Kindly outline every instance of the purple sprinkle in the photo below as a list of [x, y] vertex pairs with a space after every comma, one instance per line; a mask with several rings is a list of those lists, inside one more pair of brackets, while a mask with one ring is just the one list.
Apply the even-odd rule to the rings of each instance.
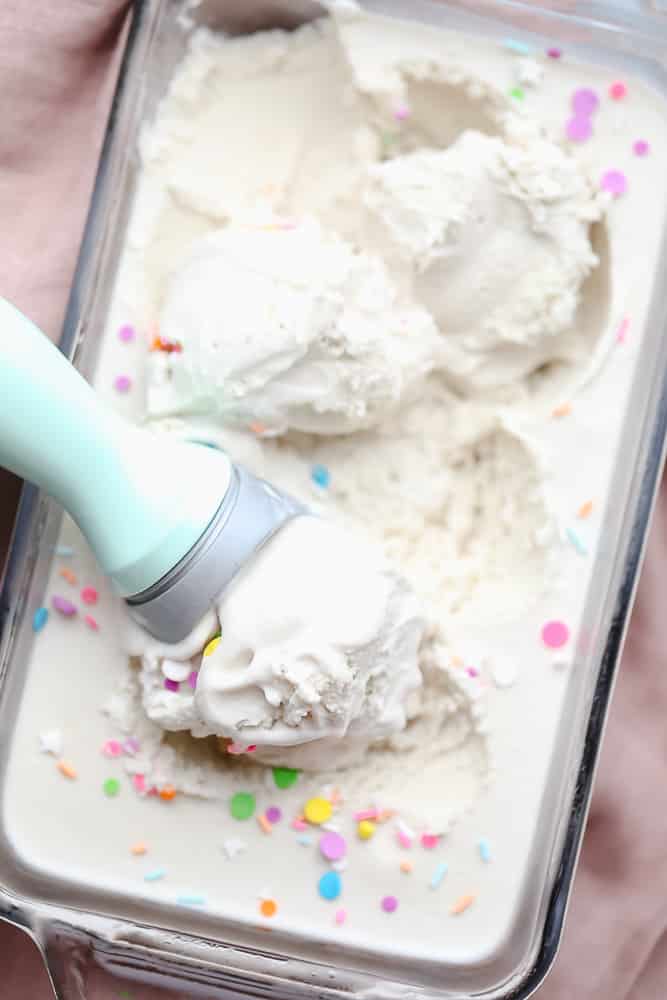
[[552, 47], [547, 50], [547, 56], [552, 59], [557, 60], [562, 57], [562, 50], [556, 47]]
[[479, 676], [479, 672], [476, 668], [470, 667], [466, 668], [467, 673], [470, 677], [474, 678]]
[[129, 391], [132, 385], [132, 379], [127, 375], [120, 375], [115, 378], [114, 382], [114, 386], [117, 391], [121, 393], [125, 393]]
[[134, 327], [131, 325], [128, 324], [121, 326], [118, 332], [118, 336], [120, 340], [127, 343], [134, 341], [136, 335]]
[[65, 598], [60, 596], [54, 596], [51, 601], [52, 607], [62, 615], [66, 617], [71, 617], [77, 614], [77, 608], [72, 602]]
[[397, 909], [398, 905], [398, 899], [394, 896], [385, 896], [381, 901], [381, 906], [384, 912], [388, 913], [392, 913]]
[[275, 824], [281, 821], [282, 815], [282, 811], [279, 807], [275, 806], [271, 806], [266, 810], [265, 814], [266, 818], [271, 824]]
[[169, 679], [165, 679], [164, 684], [165, 689], [174, 692], [178, 692], [180, 688], [180, 683]]
[[324, 858], [330, 861], [337, 861], [344, 857], [347, 852], [347, 845], [344, 837], [334, 831], [328, 831], [320, 838], [319, 845], [319, 849]]
[[576, 116], [589, 116], [596, 111], [599, 105], [599, 99], [595, 91], [588, 88], [583, 88], [576, 91], [573, 95], [571, 103]]
[[187, 681], [191, 689], [195, 690], [197, 686], [198, 676], [198, 671], [193, 671], [188, 675]]
[[615, 197], [622, 195], [627, 191], [627, 179], [624, 173], [618, 170], [613, 169], [606, 172], [601, 179], [601, 189], [610, 193]]
[[139, 741], [134, 738], [129, 738], [123, 743], [122, 748], [126, 755], [133, 755], [137, 753], [140, 749], [140, 745]]
[[645, 140], [641, 139], [636, 141], [633, 145], [633, 150], [636, 156], [643, 157], [648, 155], [650, 148], [649, 143]]
[[583, 142], [587, 140], [591, 137], [593, 131], [591, 122], [589, 117], [581, 114], [577, 114], [568, 120], [565, 131], [567, 136], [571, 141], [578, 142]]

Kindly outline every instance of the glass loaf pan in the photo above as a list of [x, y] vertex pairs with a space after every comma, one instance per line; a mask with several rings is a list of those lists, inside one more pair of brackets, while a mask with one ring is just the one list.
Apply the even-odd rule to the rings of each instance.
[[[602, 556], [585, 614], [585, 632], [595, 637], [568, 691], [570, 730], [562, 739], [557, 787], [543, 832], [544, 851], [534, 870], [534, 901], [503, 955], [484, 968], [409, 967], [354, 950], [306, 944], [299, 948], [278, 934], [214, 923], [201, 914], [155, 908], [150, 921], [117, 895], [78, 891], [58, 879], [35, 890], [5, 834], [5, 794], [0, 815], [0, 916], [30, 933], [44, 954], [57, 992], [63, 998], [85, 997], [86, 983], [97, 966], [130, 978], [170, 986], [181, 996], [352, 997], [387, 998], [400, 996], [514, 998], [529, 996], [548, 971], [557, 949], [587, 811], [597, 756], [662, 462], [667, 415], [667, 296], [663, 280], [656, 289], [629, 407], [634, 419], [626, 425], [605, 526]], [[140, 123], [150, 119], [185, 48], [188, 27], [170, 0], [139, 0], [136, 5], [102, 155], [77, 271], [60, 345], [85, 376], [93, 372], [99, 343], [95, 333], [103, 328], [136, 176], [136, 136]], [[627, 67], [665, 93], [666, 24], [656, 4], [630, 3], [408, 0], [370, 0], [369, 10], [494, 36], [499, 34], [537, 45], [566, 45], [582, 55]], [[60, 511], [29, 487], [24, 492], [2, 596], [2, 644], [0, 648], [0, 731], [8, 744], [21, 695], [22, 671], [33, 638], [30, 620], [33, 594], [43, 593], [60, 520]], [[205, 0], [190, 13], [196, 21], [235, 34], [271, 27], [292, 27], [323, 13], [311, 0]]]

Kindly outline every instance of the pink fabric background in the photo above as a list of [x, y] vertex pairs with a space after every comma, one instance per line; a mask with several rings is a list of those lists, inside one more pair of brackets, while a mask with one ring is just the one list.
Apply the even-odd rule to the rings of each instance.
[[[662, 490], [605, 744], [595, 797], [561, 954], [538, 1000], [663, 1000], [667, 995], [667, 664], [664, 599], [667, 588], [667, 493]], [[126, 0], [0, 0], [0, 96], [3, 123], [0, 132], [0, 294], [7, 296], [52, 335], [59, 329], [76, 255], [115, 74]], [[50, 1000], [52, 995], [34, 946], [14, 929], [0, 925], [0, 994], [4, 1000]], [[156, 1000], [166, 994], [130, 984], [115, 984], [99, 979], [90, 985], [89, 1000]], [[8, 540], [17, 491], [16, 481], [0, 473], [0, 566]]]

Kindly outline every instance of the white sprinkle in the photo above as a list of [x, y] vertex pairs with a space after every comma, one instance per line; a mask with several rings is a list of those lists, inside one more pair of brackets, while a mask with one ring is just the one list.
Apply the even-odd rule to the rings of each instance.
[[533, 59], [527, 58], [520, 58], [517, 64], [517, 75], [518, 81], [521, 85], [529, 87], [536, 87], [540, 85], [544, 76], [544, 69], [542, 65]]
[[332, 869], [338, 872], [342, 872], [346, 870], [347, 866], [347, 859], [342, 859], [331, 864]]
[[247, 850], [247, 844], [239, 838], [229, 838], [223, 842], [222, 849], [228, 859], [231, 860], [239, 854]]
[[517, 681], [518, 671], [516, 664], [512, 661], [506, 658], [499, 658], [493, 664], [491, 670], [492, 677], [495, 684], [498, 688], [509, 688]]
[[396, 820], [396, 824], [399, 830], [406, 836], [412, 840], [416, 840], [416, 835], [415, 831], [406, 824], [401, 818]]
[[189, 662], [182, 662], [164, 659], [161, 664], [161, 670], [165, 678], [175, 682], [180, 683], [186, 680], [192, 670], [192, 664]]
[[430, 880], [429, 884], [432, 889], [438, 888], [441, 884], [448, 871], [448, 865], [444, 862], [440, 862], [437, 866]]
[[63, 737], [60, 730], [56, 729], [43, 732], [39, 736], [41, 751], [44, 753], [49, 753], [56, 757], [62, 756], [63, 748]]

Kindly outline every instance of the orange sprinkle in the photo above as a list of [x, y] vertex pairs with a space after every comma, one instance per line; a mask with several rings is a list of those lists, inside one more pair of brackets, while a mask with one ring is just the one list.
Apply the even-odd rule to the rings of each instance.
[[266, 917], [273, 917], [277, 912], [278, 907], [276, 901], [272, 899], [265, 899], [261, 901], [260, 908], [261, 914]]
[[450, 909], [450, 915], [459, 915], [466, 911], [473, 903], [476, 897], [474, 894], [467, 894], [458, 898]]
[[73, 586], [77, 584], [77, 578], [71, 569], [65, 567], [60, 570], [60, 576]]
[[454, 655], [451, 660], [451, 664], [458, 667], [463, 665], [464, 662], [462, 658], [457, 655]]
[[267, 429], [265, 425], [260, 422], [256, 421], [249, 424], [249, 429], [254, 433], [258, 435], [264, 434]]
[[559, 418], [564, 417], [571, 414], [572, 410], [572, 405], [568, 402], [559, 405], [553, 409], [552, 414], [553, 418]]
[[166, 785], [159, 791], [159, 795], [162, 800], [166, 801], [170, 801], [174, 799], [176, 795], [176, 789], [171, 785]]
[[140, 856], [146, 854], [148, 850], [147, 845], [143, 842], [139, 842], [132, 845], [131, 849], [131, 853], [136, 856]]
[[589, 500], [582, 504], [577, 513], [577, 516], [581, 519], [585, 519], [589, 517], [592, 512], [593, 508], [593, 502]]
[[413, 870], [413, 863], [408, 860], [403, 860], [400, 864], [400, 868], [401, 872], [406, 873], [411, 873]]
[[265, 834], [270, 834], [272, 831], [272, 826], [270, 822], [264, 814], [261, 814], [256, 817], [259, 825]]
[[337, 787], [332, 790], [329, 799], [334, 806], [342, 802], [342, 796], [340, 791]]
[[59, 760], [57, 763], [58, 770], [67, 778], [72, 780], [77, 778], [77, 773], [75, 768], [69, 763], [64, 760]]
[[382, 823], [387, 821], [389, 819], [393, 818], [395, 814], [395, 810], [391, 809], [384, 809], [379, 812], [376, 818], [378, 822]]

